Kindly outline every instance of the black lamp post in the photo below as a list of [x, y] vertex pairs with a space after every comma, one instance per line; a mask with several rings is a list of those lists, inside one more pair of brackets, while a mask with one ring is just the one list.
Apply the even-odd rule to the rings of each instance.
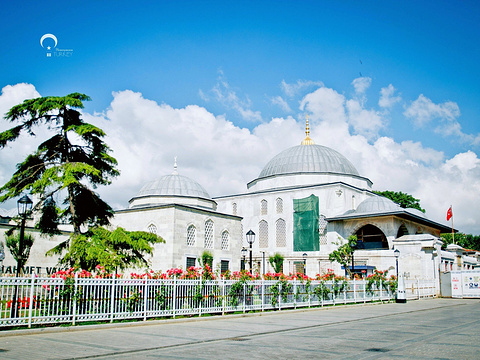
[[306, 260], [308, 255], [306, 254], [308, 253], [303, 253], [303, 273], [305, 276], [306, 272]]
[[[18, 247], [17, 260], [16, 275], [17, 279], [20, 276], [23, 265], [24, 240], [26, 219], [32, 208], [33, 202], [27, 195], [25, 195], [17, 201], [17, 211], [21, 218], [21, 223], [19, 239]], [[15, 287], [14, 297], [12, 301], [11, 317], [15, 318], [17, 314], [17, 308], [18, 284]]]
[[242, 257], [241, 270], [245, 270], [245, 262], [247, 250], [245, 247], [242, 247], [241, 251]]
[[394, 254], [396, 261], [396, 270], [397, 282], [398, 280], [399, 271], [398, 266], [398, 259], [400, 255], [400, 251], [397, 249], [394, 250]]
[[251, 230], [250, 230], [246, 233], [246, 237], [248, 244], [249, 242], [250, 252], [250, 272], [252, 272], [253, 265], [252, 252], [252, 244], [254, 243], [255, 239], [255, 233]]
[[262, 272], [264, 276], [265, 274], [265, 251], [262, 251], [263, 257], [263, 268]]

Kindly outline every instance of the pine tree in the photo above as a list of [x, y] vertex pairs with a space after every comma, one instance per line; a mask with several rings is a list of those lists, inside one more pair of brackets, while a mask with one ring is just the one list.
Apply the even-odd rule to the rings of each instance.
[[[53, 136], [40, 143], [35, 152], [27, 156], [25, 160], [17, 165], [17, 169], [10, 180], [0, 188], [0, 202], [17, 197], [24, 192], [37, 195], [39, 200], [35, 207], [41, 214], [37, 227], [43, 233], [52, 235], [58, 232], [58, 224], [67, 222], [73, 226], [73, 234], [76, 236], [88, 230], [88, 226], [99, 226], [109, 224], [109, 220], [113, 215], [113, 210], [94, 190], [97, 186], [110, 184], [112, 179], [119, 175], [116, 159], [109, 155], [110, 150], [103, 140], [105, 133], [99, 128], [83, 121], [78, 110], [83, 108], [83, 101], [90, 101], [89, 97], [78, 92], [62, 97], [49, 96], [26, 100], [22, 103], [11, 108], [5, 116], [6, 120], [18, 124], [10, 129], [0, 133], [0, 149], [18, 138], [22, 132], [35, 136], [35, 127], [45, 125], [53, 132]], [[57, 247], [58, 253], [69, 246], [69, 239]], [[52, 200], [54, 196], [64, 198], [56, 205]]]

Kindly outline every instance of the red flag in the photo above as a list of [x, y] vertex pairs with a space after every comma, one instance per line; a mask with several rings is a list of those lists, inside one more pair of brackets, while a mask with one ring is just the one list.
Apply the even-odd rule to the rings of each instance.
[[452, 208], [452, 207], [451, 205], [447, 212], [447, 218], [446, 216], [447, 221], [451, 219], [453, 215]]

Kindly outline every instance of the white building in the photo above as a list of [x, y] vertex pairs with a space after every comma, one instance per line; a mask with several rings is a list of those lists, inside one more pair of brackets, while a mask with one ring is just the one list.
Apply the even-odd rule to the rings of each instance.
[[[340, 265], [329, 261], [328, 256], [339, 244], [351, 235], [358, 235], [358, 248], [354, 256], [354, 270], [371, 272], [374, 268], [396, 274], [396, 265], [393, 250], [399, 249], [398, 269], [408, 278], [439, 279], [439, 271], [478, 266], [478, 254], [467, 254], [456, 248], [441, 249], [440, 233], [449, 232], [450, 228], [431, 220], [423, 213], [414, 209], [404, 209], [387, 199], [372, 192], [372, 182], [358, 172], [353, 164], [337, 151], [314, 143], [310, 138], [307, 121], [306, 138], [298, 145], [285, 150], [266, 163], [258, 177], [247, 184], [247, 189], [244, 193], [221, 196], [212, 199], [202, 186], [193, 180], [178, 174], [176, 165], [173, 173], [146, 184], [131, 200], [128, 209], [117, 210], [111, 224], [128, 229], [154, 232], [165, 239], [165, 243], [156, 245], [151, 262], [151, 269], [164, 271], [170, 268], [197, 265], [203, 251], [207, 250], [214, 255], [214, 270], [239, 270], [241, 265], [241, 249], [250, 247], [245, 240], [245, 233], [251, 229], [257, 234], [253, 246], [254, 270], [265, 272], [272, 271], [267, 258], [277, 252], [284, 256], [284, 273], [305, 271], [310, 277], [333, 268], [338, 275], [344, 272]], [[59, 240], [42, 238], [36, 235], [37, 239], [27, 266], [46, 268], [56, 266], [56, 259], [43, 257], [44, 252], [57, 244]], [[14, 262], [7, 250], [5, 265], [13, 266]], [[2, 224], [0, 232], [8, 228], [9, 224]]]
[[129, 201], [130, 205], [128, 209], [116, 211], [115, 215], [112, 221], [112, 226], [120, 226], [131, 231], [136, 230], [147, 231], [158, 234], [164, 239], [165, 243], [155, 245], [155, 253], [151, 260], [151, 267], [156, 270], [165, 270], [176, 267], [186, 268], [199, 265], [199, 260], [204, 251], [210, 252], [214, 256], [213, 268], [223, 271], [234, 269], [238, 270], [240, 265], [241, 237], [241, 217], [216, 211], [217, 204], [209, 195], [201, 185], [189, 178], [178, 174], [176, 164], [174, 172], [144, 185], [136, 196]]
[[[281, 152], [267, 163], [257, 178], [248, 183], [246, 193], [216, 197], [219, 211], [241, 216], [244, 233], [251, 229], [258, 235], [252, 249], [256, 267], [263, 270], [263, 256], [267, 258], [277, 252], [285, 256], [284, 273], [302, 271], [305, 264], [307, 274], [311, 276], [332, 269], [339, 273], [344, 273], [339, 264], [332, 264], [327, 256], [343, 241], [351, 235], [357, 235], [359, 248], [354, 255], [354, 267], [355, 271], [376, 269], [391, 270], [390, 274], [395, 274], [394, 248], [400, 250], [399, 267], [409, 273], [412, 277], [433, 278], [437, 260], [433, 261], [433, 248], [437, 249], [435, 255], [439, 254], [441, 242], [438, 238], [441, 232], [448, 232], [449, 228], [430, 220], [420, 211], [413, 209], [403, 209], [388, 199], [372, 193], [372, 182], [360, 174], [349, 160], [333, 149], [315, 144], [309, 136], [308, 121], [306, 138], [298, 145]], [[424, 265], [410, 268], [410, 264], [418, 261]], [[264, 271], [272, 270], [266, 261]], [[417, 246], [412, 249], [412, 240]], [[243, 246], [248, 246], [244, 241]]]

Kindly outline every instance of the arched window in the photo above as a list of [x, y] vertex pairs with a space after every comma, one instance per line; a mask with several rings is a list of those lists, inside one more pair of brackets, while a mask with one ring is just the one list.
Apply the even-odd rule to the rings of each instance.
[[268, 203], [265, 199], [261, 201], [261, 215], [267, 215], [268, 211]]
[[276, 201], [276, 210], [277, 214], [279, 214], [283, 213], [283, 200], [281, 198], [277, 198]]
[[150, 224], [147, 229], [149, 230], [147, 231], [153, 234], [157, 234], [157, 229], [156, 225], [152, 224]]
[[286, 247], [286, 225], [285, 220], [281, 219], [276, 220], [276, 246], [279, 247]]
[[406, 224], [402, 224], [399, 228], [397, 234], [396, 238], [397, 237], [398, 238], [404, 235], [408, 235], [409, 233], [408, 234], [408, 230], [405, 225]]
[[221, 249], [224, 250], [229, 250], [229, 235], [228, 231], [223, 231], [222, 234]]
[[232, 211], [233, 215], [237, 215], [237, 203], [232, 203]]
[[195, 246], [196, 238], [196, 229], [194, 225], [190, 225], [187, 229], [187, 246]]
[[259, 224], [259, 247], [262, 248], [267, 248], [268, 246], [268, 224], [266, 221], [262, 220]]
[[327, 225], [328, 223], [325, 216], [322, 213], [319, 217], [319, 239], [320, 245], [327, 245]]
[[385, 235], [380, 229], [373, 225], [369, 224], [359, 229], [356, 234], [357, 236], [357, 249], [388, 249], [388, 242]]
[[204, 247], [207, 249], [213, 249], [213, 244], [214, 240], [213, 228], [213, 221], [211, 220], [207, 220], [205, 223], [205, 232]]

